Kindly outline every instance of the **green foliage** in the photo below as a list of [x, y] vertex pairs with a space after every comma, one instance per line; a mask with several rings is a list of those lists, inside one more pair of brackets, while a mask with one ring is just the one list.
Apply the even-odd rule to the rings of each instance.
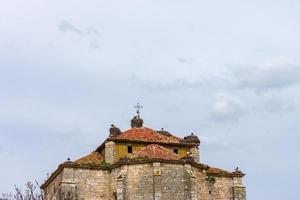
[[87, 166], [92, 168], [95, 167], [100, 166], [94, 162], [88, 162], [90, 163], [85, 163], [84, 166]]
[[104, 159], [102, 160], [101, 161], [100, 165], [104, 167], [106, 167], [110, 165], [107, 163], [106, 162]]
[[206, 180], [207, 181], [212, 184], [214, 184], [216, 181], [215, 177], [211, 176], [212, 175], [207, 175]]
[[132, 158], [133, 161], [144, 161], [149, 160], [149, 158], [145, 156], [139, 156], [141, 157]]

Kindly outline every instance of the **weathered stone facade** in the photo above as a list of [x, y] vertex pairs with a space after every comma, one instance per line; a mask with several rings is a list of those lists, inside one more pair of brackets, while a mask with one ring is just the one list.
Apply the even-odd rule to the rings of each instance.
[[104, 148], [105, 155], [105, 159], [106, 163], [112, 164], [114, 163], [116, 158], [115, 155], [115, 142], [111, 141], [110, 141], [106, 143], [105, 144], [105, 150]]
[[[128, 143], [128, 135], [125, 142], [119, 139], [109, 140], [105, 141], [96, 151], [91, 154], [73, 162], [68, 161], [60, 165], [58, 168], [42, 186], [44, 190], [46, 200], [70, 199], [75, 200], [246, 200], [246, 190], [242, 183], [242, 178], [244, 174], [238, 170], [231, 172], [208, 166], [199, 162], [199, 144], [192, 142], [197, 140], [193, 140], [186, 144], [185, 141], [176, 143], [176, 138], [170, 142], [159, 145], [159, 141], [151, 141], [149, 145], [145, 140], [141, 141], [143, 148], [139, 149], [135, 152], [128, 147], [130, 157], [118, 158], [115, 153], [116, 143], [120, 145], [124, 144], [132, 144], [133, 140]], [[188, 148], [191, 150], [183, 158], [176, 150], [180, 147]], [[145, 133], [142, 138], [151, 137]], [[134, 131], [139, 131], [140, 129], [136, 127]], [[126, 132], [119, 135], [126, 135]], [[192, 139], [197, 136], [192, 135]], [[168, 135], [163, 137], [172, 137]]]
[[46, 200], [61, 199], [59, 193], [61, 190], [65, 194], [71, 194], [72, 199], [81, 200], [96, 200], [100, 199], [107, 200], [172, 200], [228, 200], [245, 200], [246, 196], [245, 189], [241, 182], [243, 177], [235, 177], [229, 176], [219, 177], [215, 177], [215, 182], [209, 182], [207, 179], [209, 172], [203, 167], [195, 166], [191, 163], [166, 163], [162, 161], [134, 163], [125, 163], [117, 167], [111, 169], [89, 168], [79, 168], [66, 165], [44, 190], [46, 195]]

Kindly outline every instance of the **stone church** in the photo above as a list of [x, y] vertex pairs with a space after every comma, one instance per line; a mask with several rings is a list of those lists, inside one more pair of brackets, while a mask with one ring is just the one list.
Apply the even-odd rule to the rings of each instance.
[[45, 182], [41, 187], [44, 191], [45, 195], [45, 200], [65, 200], [69, 199], [76, 200], [246, 200], [246, 190], [242, 183], [242, 179], [244, 175], [238, 168], [231, 172], [203, 164], [200, 160], [199, 139], [194, 133], [182, 138], [177, 137], [165, 130], [156, 130], [149, 128], [143, 126], [143, 121], [138, 114], [131, 121], [131, 129], [123, 131], [113, 125], [109, 130], [109, 136], [99, 147], [89, 154], [74, 161], [69, 160], [61, 164], [57, 168]]

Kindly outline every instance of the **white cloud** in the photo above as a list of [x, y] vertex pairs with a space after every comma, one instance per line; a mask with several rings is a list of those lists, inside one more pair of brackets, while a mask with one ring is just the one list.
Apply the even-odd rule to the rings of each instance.
[[203, 86], [205, 86], [208, 81], [209, 80], [200, 79], [196, 81], [187, 80], [186, 78], [180, 78], [172, 80], [167, 80], [157, 81], [147, 80], [141, 79], [135, 75], [132, 78], [136, 85], [139, 85], [151, 91], [159, 92], [157, 91], [163, 92], [177, 90], [182, 90], [196, 88]]
[[89, 45], [89, 47], [94, 49], [101, 50], [101, 48], [97, 40], [92, 40]]
[[296, 110], [296, 105], [294, 101], [288, 98], [285, 98], [278, 95], [273, 95], [269, 97], [264, 101], [263, 106], [266, 111], [273, 113], [277, 112], [294, 111]]
[[289, 61], [287, 62], [273, 62], [261, 65], [255, 66], [239, 67], [241, 68], [233, 70], [233, 73], [235, 81], [235, 87], [239, 89], [253, 89], [258, 92], [260, 92], [285, 88], [299, 83], [300, 79], [300, 66]]
[[246, 105], [239, 99], [230, 95], [226, 94], [219, 94], [217, 98], [217, 100], [214, 104], [211, 112], [211, 116], [214, 120], [227, 121], [234, 121], [239, 119], [246, 111]]
[[96, 28], [90, 27], [84, 29], [80, 29], [71, 23], [65, 20], [64, 20], [59, 23], [58, 28], [61, 32], [65, 33], [69, 32], [77, 34], [81, 36], [84, 36], [84, 39], [89, 41], [89, 46], [91, 49], [95, 49], [100, 50], [101, 48], [99, 44], [99, 42], [97, 38], [100, 37], [100, 34]]
[[191, 57], [177, 57], [176, 60], [177, 58], [178, 62], [183, 63], [187, 63], [195, 60], [195, 58]]
[[83, 34], [83, 31], [82, 31], [72, 24], [70, 22], [66, 21], [62, 21], [58, 26], [59, 30], [63, 32], [71, 32], [81, 35]]

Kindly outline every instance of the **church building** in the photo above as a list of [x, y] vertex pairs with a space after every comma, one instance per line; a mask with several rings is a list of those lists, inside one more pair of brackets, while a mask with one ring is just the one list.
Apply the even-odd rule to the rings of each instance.
[[157, 200], [246, 200], [246, 191], [242, 181], [244, 174], [237, 168], [232, 172], [209, 166], [201, 162], [200, 149], [200, 139], [193, 133], [183, 138], [177, 137], [165, 130], [156, 130], [149, 128], [143, 126], [143, 121], [138, 113], [131, 121], [131, 128], [127, 130], [122, 131], [112, 124], [109, 130], [109, 136], [101, 145], [88, 155], [73, 161], [69, 160], [61, 164], [57, 168], [45, 182], [41, 187], [44, 191], [46, 200]]

